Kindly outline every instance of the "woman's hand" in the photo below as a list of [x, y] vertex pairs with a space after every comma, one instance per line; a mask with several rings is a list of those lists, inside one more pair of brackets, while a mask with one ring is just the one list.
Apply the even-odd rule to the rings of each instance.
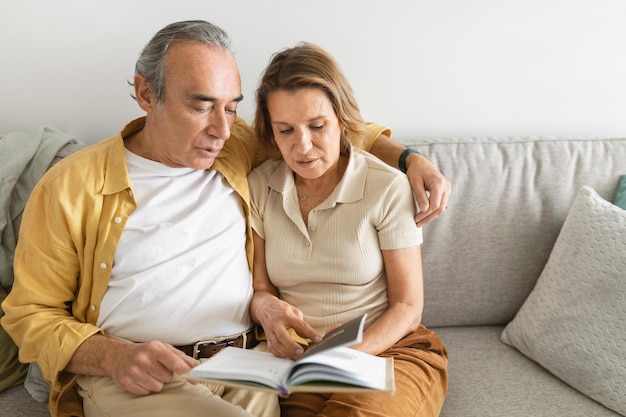
[[295, 360], [301, 356], [304, 352], [304, 347], [296, 341], [290, 332], [291, 328], [300, 337], [306, 340], [310, 340], [315, 343], [321, 342], [321, 336], [303, 319], [303, 315], [300, 310], [270, 294], [260, 291], [255, 293], [253, 300], [254, 308], [256, 312], [255, 316], [263, 328], [267, 341], [268, 351], [278, 357]]

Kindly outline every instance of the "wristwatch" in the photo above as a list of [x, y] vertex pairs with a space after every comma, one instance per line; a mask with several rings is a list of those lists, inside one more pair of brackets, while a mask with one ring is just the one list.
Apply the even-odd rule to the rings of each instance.
[[410, 153], [422, 154], [420, 152], [416, 150], [411, 148], [406, 148], [401, 154], [399, 158], [398, 164], [399, 168], [403, 173], [407, 173], [406, 159]]

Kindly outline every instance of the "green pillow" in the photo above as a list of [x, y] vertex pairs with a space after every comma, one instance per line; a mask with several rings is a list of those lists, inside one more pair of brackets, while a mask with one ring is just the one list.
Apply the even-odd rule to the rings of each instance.
[[626, 210], [626, 175], [622, 175], [619, 180], [616, 190], [615, 197], [614, 196], [613, 204], [625, 210]]
[[[23, 382], [27, 373], [29, 365], [18, 362], [18, 348], [11, 338], [1, 326], [0, 328], [0, 392], [1, 392], [8, 388], [19, 384]], [[6, 298], [7, 294], [5, 288], [0, 285], [0, 303]], [[1, 318], [4, 314], [0, 306], [0, 316]]]

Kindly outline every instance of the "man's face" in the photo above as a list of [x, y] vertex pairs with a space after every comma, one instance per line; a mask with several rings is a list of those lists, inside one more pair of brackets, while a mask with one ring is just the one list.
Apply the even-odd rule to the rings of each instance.
[[149, 158], [171, 167], [187, 167], [197, 169], [205, 169], [210, 168], [230, 135], [230, 129], [235, 121], [237, 107], [242, 98], [240, 77], [238, 68], [230, 52], [197, 42], [174, 42], [168, 50], [165, 61], [165, 92], [163, 102], [157, 105], [154, 96], [151, 103], [143, 108], [148, 112], [143, 143], [149, 145]]

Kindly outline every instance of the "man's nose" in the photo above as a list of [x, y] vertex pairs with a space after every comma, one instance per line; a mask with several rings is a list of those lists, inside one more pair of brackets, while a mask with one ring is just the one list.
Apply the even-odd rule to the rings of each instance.
[[229, 118], [224, 109], [215, 109], [210, 112], [206, 131], [210, 135], [217, 138], [227, 140], [230, 136], [230, 128], [231, 126]]

